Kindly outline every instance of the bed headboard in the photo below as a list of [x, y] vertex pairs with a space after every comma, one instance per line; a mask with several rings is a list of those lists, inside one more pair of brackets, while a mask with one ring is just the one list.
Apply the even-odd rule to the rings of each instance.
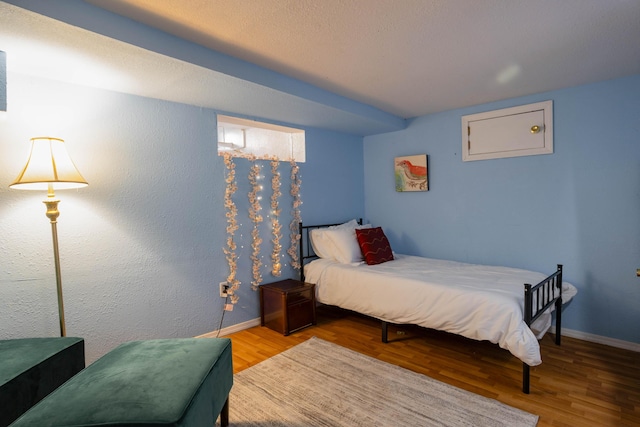
[[[300, 241], [299, 250], [299, 257], [301, 268], [301, 276], [300, 280], [304, 281], [305, 277], [304, 270], [305, 262], [318, 258], [320, 257], [314, 253], [309, 234], [311, 230], [316, 229], [340, 225], [347, 221], [344, 222], [327, 224], [313, 225], [305, 225], [300, 221], [299, 226]], [[358, 218], [358, 224], [362, 225], [362, 218]]]

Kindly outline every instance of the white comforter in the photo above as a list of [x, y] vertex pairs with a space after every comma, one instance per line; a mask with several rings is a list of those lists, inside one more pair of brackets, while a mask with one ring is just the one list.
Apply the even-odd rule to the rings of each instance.
[[[396, 254], [394, 261], [372, 266], [364, 264], [341, 264], [335, 261], [319, 259], [305, 265], [305, 282], [316, 283], [316, 294], [319, 302], [351, 310], [393, 323], [402, 324], [413, 324], [461, 335], [475, 340], [487, 340], [507, 350], [524, 362], [531, 366], [539, 365], [542, 361], [537, 337], [523, 320], [524, 292], [524, 282], [534, 285], [547, 278], [544, 274], [513, 268], [485, 266]], [[550, 312], [533, 325], [534, 331], [539, 326], [539, 336], [545, 333], [550, 324]], [[567, 302], [578, 292], [573, 285], [563, 282], [563, 302]]]

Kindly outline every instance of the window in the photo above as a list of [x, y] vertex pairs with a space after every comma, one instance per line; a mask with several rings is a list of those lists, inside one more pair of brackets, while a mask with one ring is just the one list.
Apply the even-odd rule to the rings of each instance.
[[234, 157], [246, 157], [253, 156], [264, 159], [276, 157], [281, 160], [285, 161], [293, 159], [297, 162], [305, 162], [305, 134], [304, 130], [282, 126], [251, 120], [222, 115], [218, 115], [218, 155], [228, 152]]

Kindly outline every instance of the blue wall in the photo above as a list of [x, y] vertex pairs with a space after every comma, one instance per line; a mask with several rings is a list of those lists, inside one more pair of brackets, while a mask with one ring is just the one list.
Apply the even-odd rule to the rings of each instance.
[[328, 131], [314, 130], [306, 132], [307, 148], [307, 162], [301, 165], [301, 171], [304, 189], [303, 200], [303, 222], [311, 224], [318, 224], [358, 218], [364, 216], [364, 188], [363, 179], [364, 175], [362, 138]]
[[[640, 75], [415, 118], [405, 131], [364, 137], [366, 218], [372, 223], [383, 226], [395, 252], [468, 262], [512, 266], [552, 273], [557, 262], [565, 265], [565, 279], [579, 287], [579, 295], [564, 311], [563, 326], [576, 331], [640, 343], [640, 280], [634, 273], [640, 265], [640, 93]], [[461, 115], [548, 100], [554, 101], [554, 153], [549, 155], [467, 162], [461, 160]], [[424, 153], [429, 155], [430, 192], [422, 193], [396, 193], [394, 188], [393, 157]]]

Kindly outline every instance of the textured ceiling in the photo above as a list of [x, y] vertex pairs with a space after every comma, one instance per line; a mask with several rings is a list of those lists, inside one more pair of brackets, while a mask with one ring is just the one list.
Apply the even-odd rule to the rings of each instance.
[[[367, 136], [402, 129], [407, 118], [640, 73], [640, 0], [159, 0], [69, 0], [52, 2], [43, 0], [6, 0], [0, 3], [0, 49], [7, 52], [7, 70], [117, 91], [200, 106], [234, 114]], [[34, 52], [30, 60], [21, 60], [30, 52]]]
[[640, 1], [632, 0], [252, 0], [87, 0], [90, 3], [207, 47], [301, 80], [405, 118], [461, 107], [640, 73]]

